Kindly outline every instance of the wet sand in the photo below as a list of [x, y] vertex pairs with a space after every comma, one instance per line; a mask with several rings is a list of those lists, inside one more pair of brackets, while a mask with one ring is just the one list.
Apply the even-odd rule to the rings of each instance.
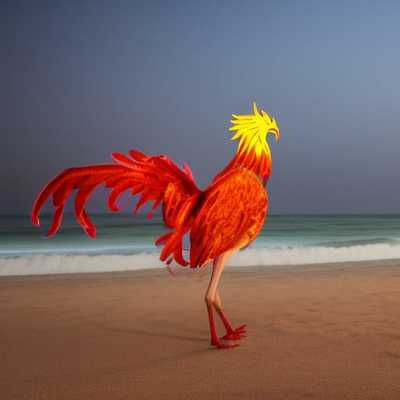
[[166, 270], [116, 273], [62, 275], [0, 278], [0, 399], [47, 399], [51, 400], [94, 399], [269, 399], [400, 399], [400, 261], [373, 262], [272, 268], [226, 268], [221, 283], [221, 293], [226, 311], [234, 325], [248, 324], [248, 337], [242, 340], [238, 349], [216, 350], [209, 346], [207, 315], [203, 299], [209, 273], [180, 274], [172, 278]]

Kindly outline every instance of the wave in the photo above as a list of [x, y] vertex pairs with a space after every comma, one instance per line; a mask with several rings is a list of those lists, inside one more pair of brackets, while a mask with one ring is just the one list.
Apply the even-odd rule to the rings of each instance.
[[[143, 253], [134, 254], [98, 254], [94, 255], [82, 254], [56, 254], [26, 255], [0, 258], [0, 276], [54, 274], [139, 270], [163, 268], [166, 266], [158, 258], [158, 253]], [[380, 244], [357, 245], [346, 247], [296, 247], [264, 248], [251, 248], [237, 253], [228, 261], [228, 266], [277, 266], [356, 261], [383, 260], [388, 259], [400, 259], [400, 244]]]
[[146, 269], [161, 268], [165, 266], [158, 258], [158, 254], [144, 253], [124, 255], [112, 255], [107, 254], [95, 255], [68, 254], [50, 255], [46, 254], [0, 258], [0, 276], [54, 274], [98, 272], [139, 270]]
[[378, 244], [356, 245], [345, 247], [321, 246], [299, 247], [288, 247], [264, 249], [251, 249], [235, 254], [229, 265], [238, 266], [260, 266], [258, 265], [272, 266], [312, 264], [317, 264], [339, 262], [364, 261], [396, 259], [400, 259], [400, 244], [383, 243], [385, 244]]

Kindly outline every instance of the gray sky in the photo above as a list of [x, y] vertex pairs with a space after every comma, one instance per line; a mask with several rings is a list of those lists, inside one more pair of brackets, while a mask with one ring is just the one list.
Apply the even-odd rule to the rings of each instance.
[[[45, 2], [1, 2], [0, 11], [1, 46], [0, 51], [1, 206], [0, 213], [28, 213], [35, 195], [47, 181], [67, 167], [109, 161], [111, 151], [125, 152], [134, 147], [152, 154], [167, 154], [179, 163], [188, 162], [202, 188], [232, 157], [236, 149], [227, 130], [231, 113], [248, 113], [253, 101], [276, 117], [281, 129], [281, 142], [272, 144], [273, 172], [269, 185], [272, 213], [339, 213], [400, 212], [399, 158], [400, 144], [400, 2], [304, 1], [147, 1], [54, 1]], [[97, 195], [88, 209], [99, 210], [101, 200]]]

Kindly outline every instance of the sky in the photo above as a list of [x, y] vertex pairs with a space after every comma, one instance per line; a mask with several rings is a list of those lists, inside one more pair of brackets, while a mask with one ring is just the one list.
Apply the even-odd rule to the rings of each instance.
[[[166, 154], [180, 164], [186, 162], [191, 166], [199, 186], [203, 188], [234, 155], [237, 147], [228, 130], [231, 113], [250, 113], [252, 100], [275, 117], [281, 129], [281, 140], [277, 143], [271, 140], [273, 171], [268, 186], [271, 213], [400, 213], [399, 169], [400, 165], [400, 2], [394, 1], [164, 1], [16, 1], [0, 2], [0, 52], [1, 214], [29, 213], [33, 199], [46, 182], [67, 167], [108, 162], [112, 151], [126, 152], [134, 147], [150, 154]], [[105, 200], [102, 192], [89, 203], [89, 211], [103, 211]]]

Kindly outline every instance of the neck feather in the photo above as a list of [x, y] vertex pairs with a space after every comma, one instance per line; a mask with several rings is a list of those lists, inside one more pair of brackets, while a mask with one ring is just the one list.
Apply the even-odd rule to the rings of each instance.
[[271, 173], [272, 169], [272, 161], [270, 152], [263, 152], [257, 155], [255, 149], [250, 149], [244, 152], [239, 149], [236, 154], [226, 167], [216, 176], [214, 180], [222, 176], [233, 169], [239, 167], [245, 167], [253, 172], [262, 180], [265, 185]]

